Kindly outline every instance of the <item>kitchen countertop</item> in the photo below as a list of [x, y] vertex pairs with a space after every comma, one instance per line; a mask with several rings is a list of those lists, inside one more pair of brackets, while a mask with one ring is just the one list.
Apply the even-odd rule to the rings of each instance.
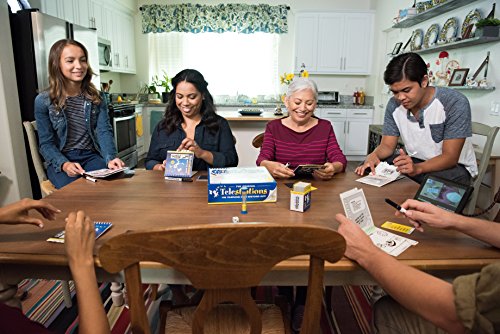
[[[218, 104], [215, 106], [223, 108], [234, 107], [236, 111], [243, 108], [249, 108], [254, 109], [252, 108], [273, 109], [273, 111], [277, 104], [254, 104], [250, 105], [238, 104]], [[374, 105], [364, 105], [342, 104], [335, 104], [333, 105], [318, 105], [317, 108], [324, 108], [345, 109], [374, 109]], [[145, 107], [154, 107], [165, 108], [167, 104], [161, 103], [157, 104], [149, 103], [140, 103]], [[283, 104], [282, 106], [283, 110], [284, 108]]]

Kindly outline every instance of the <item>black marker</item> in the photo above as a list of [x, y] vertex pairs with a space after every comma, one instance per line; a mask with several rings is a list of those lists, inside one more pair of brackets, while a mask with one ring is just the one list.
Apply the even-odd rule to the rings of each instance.
[[385, 202], [395, 208], [400, 212], [404, 214], [408, 211], [407, 210], [403, 208], [399, 205], [391, 200], [387, 198], [386, 197]]

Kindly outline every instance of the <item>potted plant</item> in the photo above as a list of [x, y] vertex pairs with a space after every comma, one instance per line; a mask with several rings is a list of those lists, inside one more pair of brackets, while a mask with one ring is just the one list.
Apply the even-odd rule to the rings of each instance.
[[486, 18], [479, 20], [476, 24], [477, 30], [476, 28], [475, 36], [478, 37], [499, 37], [500, 27], [500, 20], [495, 18]]
[[163, 71], [163, 75], [161, 78], [157, 75], [152, 76], [152, 81], [149, 87], [150, 91], [150, 93], [155, 93], [159, 94], [157, 88], [163, 88], [162, 97], [162, 101], [163, 103], [167, 103], [168, 99], [168, 95], [171, 89], [170, 82], [171, 84], [171, 79], [170, 79], [165, 71]]

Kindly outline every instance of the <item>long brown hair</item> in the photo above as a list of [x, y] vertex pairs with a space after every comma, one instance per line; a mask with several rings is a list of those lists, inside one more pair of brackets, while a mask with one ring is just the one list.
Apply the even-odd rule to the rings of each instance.
[[[48, 65], [49, 79], [49, 94], [51, 102], [56, 106], [57, 110], [60, 110], [64, 107], [65, 99], [63, 95], [63, 91], [65, 80], [60, 67], [61, 55], [65, 47], [69, 45], [73, 45], [79, 47], [83, 51], [88, 63], [88, 52], [84, 45], [77, 41], [69, 39], [63, 39], [54, 43], [50, 49]], [[94, 72], [91, 68], [89, 62], [88, 65], [87, 72], [81, 83], [82, 92], [93, 104], [97, 104], [101, 103], [101, 98], [99, 92], [91, 81]]]

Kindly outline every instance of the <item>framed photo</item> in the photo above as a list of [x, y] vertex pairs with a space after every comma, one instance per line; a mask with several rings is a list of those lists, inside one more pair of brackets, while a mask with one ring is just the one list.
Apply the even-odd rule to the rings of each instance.
[[401, 49], [401, 48], [403, 44], [402, 42], [397, 42], [399, 43], [396, 43], [392, 52], [391, 55], [398, 55], [400, 53]]
[[468, 72], [469, 72], [469, 68], [462, 68], [458, 69], [455, 69], [452, 74], [449, 82], [448, 86], [463, 86], [466, 80]]

